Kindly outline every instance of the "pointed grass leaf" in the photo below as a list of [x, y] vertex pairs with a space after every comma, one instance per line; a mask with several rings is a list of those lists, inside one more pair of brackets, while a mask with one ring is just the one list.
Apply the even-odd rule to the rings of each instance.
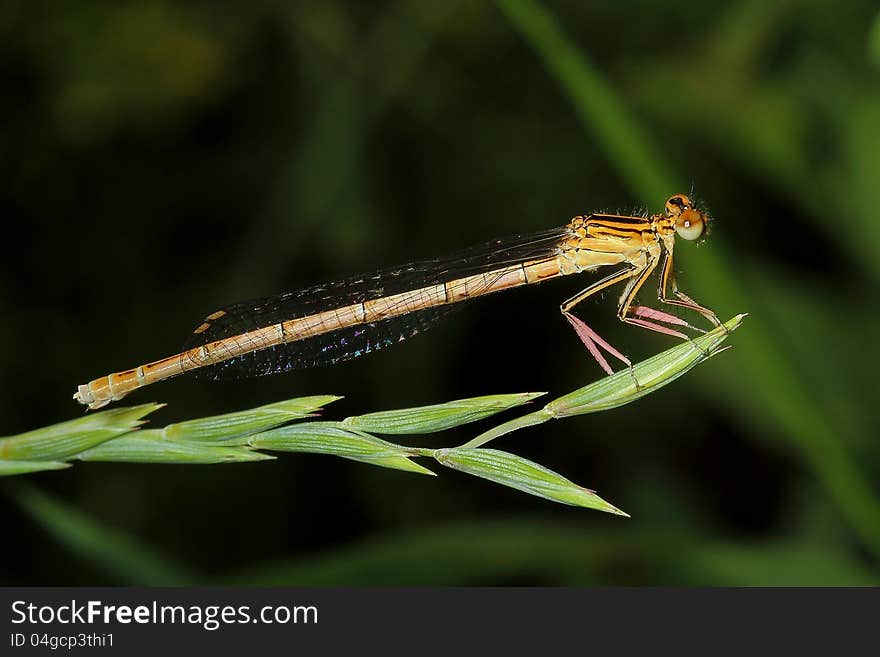
[[868, 59], [875, 68], [880, 69], [880, 11], [875, 16], [870, 27], [867, 42]]
[[699, 363], [712, 356], [731, 333], [739, 327], [745, 315], [741, 313], [719, 327], [690, 341], [684, 342], [633, 366], [632, 370], [623, 370], [548, 403], [543, 410], [558, 418], [606, 410], [634, 401], [677, 379]]
[[437, 432], [483, 419], [495, 414], [526, 403], [547, 393], [520, 393], [495, 395], [463, 399], [441, 404], [367, 414], [347, 418], [340, 423], [347, 428], [383, 434], [420, 434]]
[[0, 439], [0, 459], [38, 461], [63, 459], [136, 429], [143, 424], [143, 417], [162, 407], [165, 404], [150, 403], [131, 407], [118, 408], [89, 414], [82, 417], [6, 438]]
[[275, 457], [257, 452], [242, 446], [217, 445], [196, 441], [168, 440], [164, 438], [162, 430], [144, 430], [109, 441], [76, 455], [77, 460], [85, 461], [145, 463], [210, 464], [271, 460]]
[[12, 460], [0, 460], [0, 476], [5, 476], [32, 473], [33, 472], [64, 469], [70, 467], [70, 464], [56, 461], [34, 461]]
[[594, 491], [579, 486], [557, 473], [537, 463], [507, 452], [491, 449], [477, 449], [452, 448], [435, 450], [434, 457], [441, 465], [486, 479], [533, 495], [564, 504], [599, 510], [614, 514], [628, 516], [627, 514], [596, 495]]
[[337, 396], [323, 395], [297, 398], [242, 411], [180, 422], [168, 425], [164, 429], [165, 435], [168, 439], [175, 440], [228, 442], [243, 438], [281, 425], [294, 420], [310, 417], [325, 406], [341, 398]]
[[542, 409], [499, 425], [479, 435], [461, 447], [477, 448], [500, 436], [525, 427], [537, 425], [552, 419], [557, 419], [611, 409], [636, 400], [673, 381], [701, 362], [722, 351], [721, 345], [732, 331], [739, 327], [745, 315], [741, 314], [731, 319], [723, 325], [691, 341], [682, 343], [635, 365], [630, 369], [623, 370], [549, 402]]
[[274, 429], [252, 437], [249, 444], [255, 448], [281, 451], [324, 454], [333, 455], [379, 466], [425, 474], [435, 474], [426, 468], [410, 460], [414, 454], [413, 450], [386, 441], [362, 432], [346, 429], [334, 422], [308, 422]]
[[78, 508], [35, 487], [20, 481], [8, 487], [9, 494], [23, 512], [68, 550], [94, 568], [112, 575], [118, 583], [129, 585], [154, 586], [180, 586], [193, 584], [197, 577], [189, 569], [170, 558], [155, 551], [122, 531], [104, 525]]

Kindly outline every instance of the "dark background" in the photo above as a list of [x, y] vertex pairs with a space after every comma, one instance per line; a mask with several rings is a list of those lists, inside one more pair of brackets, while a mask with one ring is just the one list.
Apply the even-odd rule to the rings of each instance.
[[[319, 456], [290, 455], [273, 462], [219, 466], [91, 464], [4, 481], [1, 580], [4, 584], [252, 583], [257, 584], [876, 584], [880, 579], [880, 447], [876, 406], [880, 204], [880, 23], [876, 2], [525, 2], [243, 3], [89, 2], [6, 2], [0, 10], [0, 198], [2, 202], [0, 432], [7, 435], [80, 415], [70, 397], [77, 384], [175, 352], [202, 316], [225, 304], [445, 253], [499, 236], [548, 228], [594, 210], [660, 210], [667, 195], [691, 189], [716, 220], [706, 245], [678, 244], [680, 284], [723, 317], [750, 312], [727, 352], [652, 396], [613, 411], [549, 424], [507, 437], [496, 446], [532, 458], [591, 488], [633, 516], [628, 519], [556, 505], [450, 471], [432, 479]], [[236, 410], [300, 395], [344, 394], [326, 413], [330, 418], [493, 393], [544, 390], [558, 396], [601, 375], [558, 311], [558, 304], [587, 283], [582, 279], [559, 281], [474, 302], [429, 333], [386, 351], [338, 366], [231, 384], [205, 384], [182, 378], [136, 394], [131, 402], [168, 401], [153, 424]], [[613, 294], [586, 303], [580, 314], [622, 351], [639, 360], [675, 342], [616, 322]], [[131, 568], [88, 550], [89, 531], [113, 538], [115, 549], [151, 567]], [[474, 434], [474, 428], [419, 439], [427, 445], [452, 445]]]

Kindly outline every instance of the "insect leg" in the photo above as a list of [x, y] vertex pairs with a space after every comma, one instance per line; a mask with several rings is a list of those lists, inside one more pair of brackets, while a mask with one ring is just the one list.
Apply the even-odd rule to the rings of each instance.
[[600, 347], [631, 368], [631, 361], [607, 342], [585, 323], [570, 312], [573, 307], [590, 296], [610, 286], [634, 276], [638, 270], [629, 266], [596, 282], [564, 302], [560, 306], [560, 311], [570, 323], [585, 346], [603, 370], [610, 375], [613, 371], [599, 349]]

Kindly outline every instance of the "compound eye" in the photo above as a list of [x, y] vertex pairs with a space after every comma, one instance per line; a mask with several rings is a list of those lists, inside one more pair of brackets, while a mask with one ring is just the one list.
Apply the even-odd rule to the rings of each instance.
[[691, 241], [699, 239], [704, 233], [706, 223], [702, 213], [694, 210], [689, 209], [682, 212], [676, 217], [675, 224], [676, 231], [681, 238]]

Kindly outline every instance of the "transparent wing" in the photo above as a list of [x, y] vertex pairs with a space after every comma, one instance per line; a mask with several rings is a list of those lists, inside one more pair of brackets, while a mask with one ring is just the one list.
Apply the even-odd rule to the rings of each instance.
[[[509, 265], [556, 256], [560, 242], [569, 230], [563, 227], [535, 234], [516, 236], [492, 241], [446, 257], [417, 262], [261, 299], [233, 304], [208, 315], [184, 345], [184, 352], [215, 341], [237, 337], [244, 343], [248, 332], [287, 321], [393, 295], [401, 295], [395, 304], [418, 308], [422, 289], [463, 277], [485, 273]], [[235, 379], [261, 376], [344, 361], [394, 344], [426, 330], [462, 303], [455, 303], [420, 309], [379, 321], [355, 325], [282, 344], [250, 351], [207, 367], [195, 369], [197, 378], [213, 380]], [[192, 368], [194, 363], [183, 363], [186, 369]]]
[[405, 318], [397, 317], [374, 323], [360, 324], [335, 331], [327, 335], [300, 341], [257, 350], [193, 371], [196, 377], [203, 380], [221, 381], [262, 376], [342, 362], [391, 346], [431, 327], [434, 323], [454, 309], [456, 304], [414, 312]]

